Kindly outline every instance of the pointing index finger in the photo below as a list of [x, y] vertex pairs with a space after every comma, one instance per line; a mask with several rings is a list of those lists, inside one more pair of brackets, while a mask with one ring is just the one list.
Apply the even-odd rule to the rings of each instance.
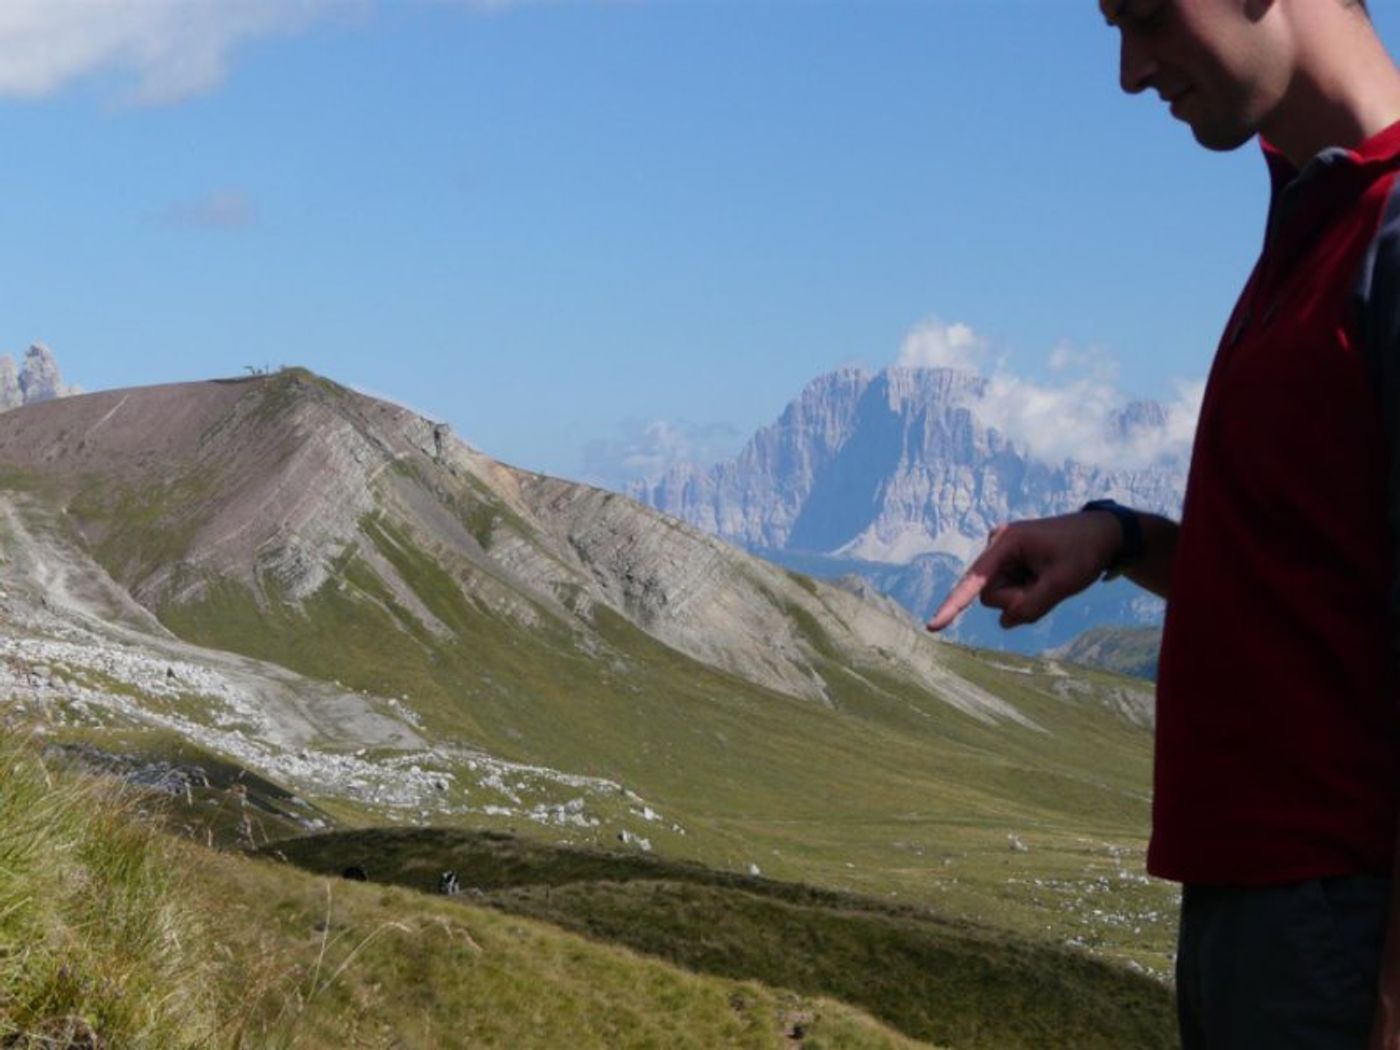
[[978, 596], [990, 577], [974, 569], [969, 570], [958, 582], [927, 624], [927, 629], [931, 632], [938, 632], [946, 627]]
[[988, 545], [950, 592], [927, 624], [927, 630], [935, 633], [949, 626], [966, 607], [972, 603], [998, 571], [1005, 556], [998, 541], [1005, 532], [1005, 526], [998, 526], [991, 534]]

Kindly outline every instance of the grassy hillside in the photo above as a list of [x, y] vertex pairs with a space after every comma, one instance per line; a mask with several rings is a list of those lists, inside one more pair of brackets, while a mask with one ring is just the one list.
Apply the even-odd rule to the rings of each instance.
[[905, 1048], [920, 1046], [843, 1004], [741, 981], [699, 976], [535, 922], [395, 888], [317, 879], [286, 867], [220, 854], [169, 838], [135, 818], [136, 797], [118, 798], [108, 784], [50, 771], [31, 749], [5, 741], [0, 749], [0, 942], [10, 948], [0, 954], [0, 1043], [8, 1047], [145, 1050], [276, 1047], [325, 1048], [581, 1047], [585, 1048], [714, 1047]]
[[[299, 608], [274, 600], [264, 611], [250, 594], [214, 588], [203, 601], [162, 610], [163, 621], [184, 638], [259, 656], [369, 693], [408, 696], [436, 742], [481, 746], [512, 760], [616, 780], [645, 797], [665, 820], [639, 821], [626, 804], [602, 811], [600, 828], [541, 829], [571, 843], [612, 844], [623, 827], [666, 854], [744, 871], [751, 863], [778, 877], [933, 903], [950, 912], [1102, 945], [1164, 973], [1172, 938], [1171, 889], [1129, 879], [1144, 847], [1150, 777], [1150, 733], [1115, 714], [1107, 698], [1128, 688], [1107, 676], [1068, 678], [1042, 662], [942, 646], [943, 658], [965, 679], [1009, 700], [1046, 730], [980, 723], [905, 680], [849, 667], [812, 620], [803, 624], [831, 688], [830, 708], [775, 693], [687, 658], [605, 609], [594, 610], [604, 652], [582, 648], [575, 633], [549, 618], [529, 630], [484, 610], [411, 538], [371, 529], [425, 604], [454, 634], [435, 638], [416, 628], [352, 557], [339, 585], [328, 585]], [[471, 802], [470, 777], [462, 776], [467, 827], [520, 828], [520, 814], [493, 816]], [[1090, 901], [1105, 878], [1113, 880], [1114, 909]], [[354, 823], [374, 820], [317, 799]], [[1031, 855], [1011, 852], [1011, 835], [1030, 846]], [[1103, 913], [1130, 916], [1122, 922], [1102, 921]]]
[[543, 919], [601, 940], [625, 945], [697, 971], [837, 998], [860, 1007], [908, 1035], [961, 1048], [1145, 1048], [1174, 1046], [1174, 1014], [1169, 990], [1154, 980], [1053, 944], [935, 915], [928, 910], [635, 855], [553, 847], [508, 836], [406, 828], [323, 835], [272, 844], [263, 851], [328, 875], [360, 866], [372, 879], [432, 891], [441, 871], [455, 871], [472, 902]]

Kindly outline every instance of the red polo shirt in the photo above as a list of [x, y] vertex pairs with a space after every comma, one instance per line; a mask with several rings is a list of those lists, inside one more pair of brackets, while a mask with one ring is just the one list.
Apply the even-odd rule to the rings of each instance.
[[1400, 728], [1390, 654], [1396, 534], [1390, 446], [1399, 432], [1400, 346], [1400, 128], [1399, 123], [1352, 150], [1327, 149], [1300, 172], [1266, 144], [1273, 189], [1265, 247], [1225, 331], [1207, 384], [1188, 481], [1159, 665], [1153, 836], [1147, 860], [1151, 873], [1183, 882], [1243, 885], [1279, 883], [1335, 874], [1390, 872], [1400, 811]]

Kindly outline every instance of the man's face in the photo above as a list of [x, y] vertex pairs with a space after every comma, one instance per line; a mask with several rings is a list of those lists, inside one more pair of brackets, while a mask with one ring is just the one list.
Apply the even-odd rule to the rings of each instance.
[[1170, 106], [1172, 114], [1189, 125], [1199, 143], [1214, 150], [1234, 149], [1260, 131], [1287, 91], [1286, 37], [1280, 33], [1274, 4], [1242, 0], [1099, 0], [1102, 14], [1120, 32], [1121, 52], [1120, 73], [1122, 89], [1133, 94], [1153, 87]]

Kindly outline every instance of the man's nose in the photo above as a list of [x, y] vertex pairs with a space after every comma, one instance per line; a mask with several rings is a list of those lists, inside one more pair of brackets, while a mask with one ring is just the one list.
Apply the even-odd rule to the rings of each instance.
[[1134, 39], [1132, 34], [1125, 32], [1122, 37], [1120, 55], [1120, 84], [1124, 92], [1131, 94], [1139, 93], [1151, 85], [1152, 79], [1157, 74], [1157, 62], [1148, 49], [1141, 42]]

